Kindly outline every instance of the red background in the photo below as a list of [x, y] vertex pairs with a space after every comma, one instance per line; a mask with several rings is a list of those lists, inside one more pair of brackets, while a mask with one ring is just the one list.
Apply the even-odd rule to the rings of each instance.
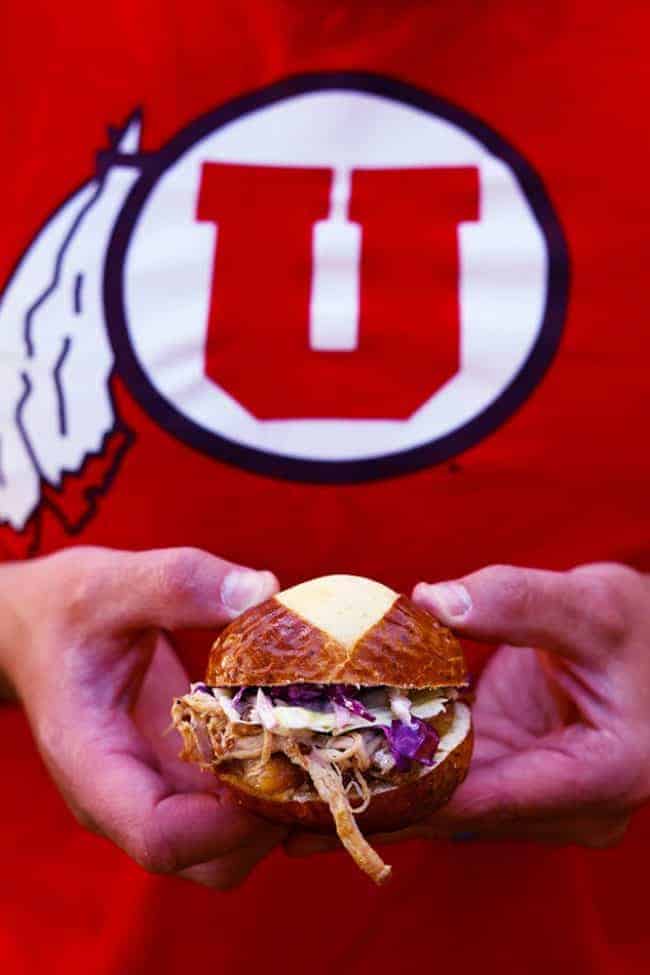
[[[5, 281], [16, 261], [54, 209], [93, 172], [95, 151], [107, 145], [106, 125], [121, 123], [138, 104], [144, 111], [143, 149], [155, 150], [196, 116], [244, 92], [304, 70], [367, 70], [398, 78], [449, 99], [486, 121], [519, 149], [541, 175], [567, 234], [572, 264], [572, 289], [566, 333], [554, 366], [530, 400], [503, 427], [455, 461], [405, 477], [363, 485], [331, 487], [280, 482], [223, 465], [179, 443], [147, 417], [117, 381], [118, 411], [137, 437], [82, 540], [117, 547], [199, 544], [234, 560], [275, 569], [284, 584], [335, 570], [370, 575], [405, 591], [420, 578], [452, 577], [486, 563], [506, 562], [559, 568], [605, 557], [649, 568], [647, 513], [649, 458], [644, 446], [649, 342], [646, 303], [650, 199], [645, 191], [650, 157], [645, 121], [649, 65], [642, 43], [650, 25], [646, 4], [478, 2], [340, 3], [232, 2], [85, 4], [5, 3], [0, 15], [3, 38], [0, 77], [4, 111], [0, 176], [0, 281]], [[175, 972], [194, 963], [187, 947], [194, 942], [205, 968], [245, 972], [269, 967], [382, 973], [408, 967], [488, 971], [645, 973], [650, 963], [642, 867], [650, 846], [648, 814], [639, 815], [621, 849], [600, 854], [505, 845], [406, 846], [393, 856], [396, 880], [386, 891], [375, 891], [339, 856], [287, 865], [280, 854], [271, 858], [242, 892], [224, 896], [144, 874], [103, 841], [80, 832], [41, 769], [19, 710], [0, 710], [3, 792], [0, 816], [4, 877], [0, 890], [0, 964], [6, 972]], [[74, 543], [52, 507], [42, 514], [42, 551]], [[24, 553], [26, 540], [3, 531], [5, 554]]]

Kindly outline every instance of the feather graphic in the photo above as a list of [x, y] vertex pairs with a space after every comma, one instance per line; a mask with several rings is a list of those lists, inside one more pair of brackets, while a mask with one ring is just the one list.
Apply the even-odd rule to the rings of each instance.
[[113, 227], [127, 197], [141, 173], [135, 162], [140, 143], [141, 121], [136, 114], [120, 132], [112, 133], [112, 149], [105, 155], [100, 174], [71, 196], [39, 233], [23, 257], [0, 300], [0, 521], [21, 531], [39, 505], [46, 487], [60, 488], [64, 475], [79, 471], [87, 459], [101, 451], [106, 437], [117, 425], [109, 384], [114, 362], [108, 337], [102, 291], [105, 260]]

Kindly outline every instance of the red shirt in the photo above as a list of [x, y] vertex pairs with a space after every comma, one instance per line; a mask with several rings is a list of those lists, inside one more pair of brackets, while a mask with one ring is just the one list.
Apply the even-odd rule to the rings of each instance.
[[[1, 234], [0, 392], [0, 544], [7, 559], [85, 542], [128, 548], [195, 544], [242, 563], [275, 569], [284, 585], [337, 570], [371, 576], [405, 592], [419, 579], [451, 578], [493, 561], [557, 568], [603, 558], [648, 568], [647, 500], [648, 454], [642, 447], [648, 337], [645, 308], [650, 202], [644, 188], [650, 153], [642, 119], [649, 68], [642, 44], [650, 17], [642, 4], [473, 2], [377, 4], [256, 0], [250, 3], [124, 4], [39, 9], [9, 2], [3, 24], [4, 143], [0, 164]], [[382, 972], [424, 969], [587, 973], [648, 971], [650, 951], [637, 863], [648, 853], [647, 816], [639, 813], [622, 848], [604, 853], [503, 844], [407, 844], [391, 852], [395, 881], [377, 891], [339, 855], [292, 863], [275, 853], [237, 893], [222, 895], [143, 873], [122, 854], [76, 826], [39, 763], [19, 710], [0, 710], [4, 883], [1, 887], [0, 961], [7, 972], [172, 973], [191, 964], [190, 942], [211, 969]], [[202, 658], [188, 644], [180, 649], [198, 676]]]

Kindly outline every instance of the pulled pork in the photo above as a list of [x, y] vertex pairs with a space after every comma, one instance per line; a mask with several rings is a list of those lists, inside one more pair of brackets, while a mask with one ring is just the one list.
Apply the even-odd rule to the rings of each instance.
[[[426, 723], [411, 712], [419, 708], [406, 691], [390, 688], [375, 688], [366, 692], [337, 685], [291, 685], [287, 688], [242, 688], [234, 696], [231, 690], [194, 684], [190, 693], [174, 701], [172, 718], [183, 739], [182, 759], [235, 775], [248, 790], [277, 801], [320, 799], [330, 807], [338, 836], [359, 867], [377, 883], [385, 882], [391, 871], [361, 834], [354, 816], [368, 808], [374, 788], [398, 785], [420, 776], [423, 765], [432, 765], [438, 741], [453, 719], [453, 689], [431, 692], [428, 710], [435, 713]], [[291, 687], [300, 688], [295, 693], [292, 699]]]

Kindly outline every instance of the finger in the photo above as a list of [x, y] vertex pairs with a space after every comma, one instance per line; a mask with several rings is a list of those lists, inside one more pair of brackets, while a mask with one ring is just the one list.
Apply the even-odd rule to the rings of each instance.
[[258, 571], [229, 562], [199, 549], [178, 548], [132, 553], [93, 550], [91, 555], [78, 554], [70, 588], [74, 590], [68, 615], [72, 615], [86, 628], [90, 618], [96, 625], [109, 627], [112, 631], [140, 629], [154, 625], [168, 629], [223, 625], [247, 609], [271, 596], [279, 589], [276, 577], [269, 571]]
[[83, 825], [90, 826], [110, 839], [147, 870], [158, 873], [176, 873], [188, 867], [209, 861], [256, 842], [259, 833], [266, 825], [238, 808], [226, 793], [175, 792], [159, 772], [157, 761], [147, 742], [142, 739], [126, 714], [114, 712], [110, 723], [94, 727], [91, 734], [68, 728], [49, 736], [50, 741], [40, 743], [43, 756], [57, 784]]
[[188, 868], [179, 873], [180, 877], [203, 886], [222, 891], [230, 890], [242, 884], [259, 863], [280, 843], [286, 834], [286, 829], [279, 827], [271, 827], [264, 831], [260, 840], [246, 847], [211, 861]]
[[630, 817], [617, 815], [609, 817], [563, 817], [519, 823], [511, 823], [506, 826], [489, 829], [452, 836], [451, 839], [474, 842], [530, 842], [560, 846], [575, 845], [595, 849], [606, 849], [616, 846], [624, 839]]
[[468, 637], [490, 642], [543, 648], [563, 654], [570, 658], [590, 662], [607, 657], [623, 640], [625, 632], [624, 615], [601, 575], [579, 570], [562, 573], [493, 565], [456, 581], [434, 584], [419, 583], [413, 591], [414, 600], [432, 612], [442, 621]]
[[537, 746], [499, 758], [490, 763], [472, 766], [467, 778], [456, 791], [449, 802], [434, 814], [431, 821], [454, 830], [495, 827], [518, 821], [562, 815], [573, 816], [593, 813], [598, 810], [606, 812], [615, 797], [617, 802], [627, 798], [630, 788], [629, 760], [623, 747], [614, 741], [613, 737], [581, 726], [573, 726], [539, 740]]
[[296, 832], [288, 836], [284, 843], [284, 847], [286, 854], [290, 857], [299, 857], [308, 856], [321, 853], [326, 853], [343, 849], [340, 840], [335, 836], [330, 836], [319, 834], [313, 834], [305, 832]]
[[607, 848], [615, 845], [621, 841], [629, 823], [630, 816], [618, 813], [608, 816], [581, 815], [564, 816], [513, 822], [500, 826], [479, 826], [475, 829], [466, 828], [461, 832], [452, 832], [439, 824], [422, 823], [394, 833], [379, 834], [369, 837], [370, 842], [377, 845], [390, 845], [416, 839], [433, 841], [450, 840], [457, 842], [535, 842], [562, 845], [579, 845], [592, 848]]
[[[534, 842], [558, 845], [579, 845], [591, 848], [603, 849], [613, 847], [622, 841], [630, 821], [630, 815], [617, 813], [609, 816], [575, 815], [510, 822], [500, 826], [487, 826], [483, 823], [466, 823], [462, 832], [454, 829], [451, 824], [423, 822], [398, 831], [368, 835], [368, 842], [377, 847], [394, 845], [413, 840], [469, 842]], [[295, 834], [284, 845], [289, 856], [298, 858], [331, 852], [338, 847], [334, 841], [326, 837], [316, 837], [305, 834]]]

